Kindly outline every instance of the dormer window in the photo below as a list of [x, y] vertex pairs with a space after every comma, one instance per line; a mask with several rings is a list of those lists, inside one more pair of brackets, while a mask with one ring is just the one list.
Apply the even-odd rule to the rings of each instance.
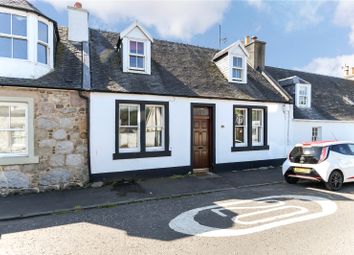
[[307, 108], [311, 107], [311, 85], [309, 84], [297, 84], [296, 103], [296, 104], [298, 107]]
[[145, 68], [145, 57], [144, 42], [137, 41], [131, 40], [129, 43], [129, 67], [130, 69], [141, 70], [143, 71]]
[[0, 57], [12, 58], [23, 59], [27, 59], [28, 54], [27, 51], [27, 18], [24, 16], [17, 15], [5, 13], [0, 13]]
[[120, 33], [121, 38], [121, 48], [120, 48], [122, 59], [122, 66], [123, 72], [135, 73], [144, 74], [151, 74], [151, 45], [153, 42], [153, 38], [149, 34], [138, 22], [135, 22]]
[[249, 55], [242, 42], [237, 41], [226, 48], [216, 53], [213, 59], [216, 65], [227, 80], [228, 82], [246, 84], [247, 82], [247, 58]]
[[38, 22], [38, 34], [37, 53], [37, 61], [40, 63], [47, 64], [48, 62], [48, 53], [49, 49], [48, 40], [48, 25], [43, 22], [39, 21]]
[[233, 62], [232, 71], [232, 80], [237, 81], [242, 81], [243, 65], [243, 61], [242, 57], [233, 57], [233, 59], [232, 64]]

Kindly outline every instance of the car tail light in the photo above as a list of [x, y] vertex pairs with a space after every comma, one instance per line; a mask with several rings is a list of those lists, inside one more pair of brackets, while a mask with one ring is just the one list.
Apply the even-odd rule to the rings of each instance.
[[329, 148], [330, 147], [323, 147], [322, 150], [319, 161], [317, 162], [320, 163], [326, 160], [328, 156]]

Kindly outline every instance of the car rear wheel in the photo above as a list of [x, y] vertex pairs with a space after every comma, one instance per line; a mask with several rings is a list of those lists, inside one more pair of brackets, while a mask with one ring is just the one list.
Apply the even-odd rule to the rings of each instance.
[[334, 170], [330, 175], [327, 182], [325, 184], [326, 188], [332, 191], [337, 191], [342, 187], [343, 183], [343, 176], [341, 172], [337, 170]]
[[296, 184], [298, 182], [298, 178], [291, 177], [287, 176], [284, 177], [284, 178], [287, 183], [290, 184]]

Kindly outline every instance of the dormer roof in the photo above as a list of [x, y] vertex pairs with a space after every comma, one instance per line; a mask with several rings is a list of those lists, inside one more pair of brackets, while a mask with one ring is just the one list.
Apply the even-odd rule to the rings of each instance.
[[129, 35], [129, 33], [133, 31], [134, 29], [138, 28], [146, 37], [148, 39], [152, 42], [153, 42], [153, 38], [152, 37], [148, 32], [138, 21], [134, 21], [134, 22], [120, 33], [120, 37], [123, 38]]
[[311, 84], [311, 83], [295, 75], [296, 76], [286, 77], [288, 78], [283, 78], [279, 80], [278, 81], [281, 86], [285, 86], [299, 84]]
[[215, 61], [216, 61], [220, 58], [229, 53], [229, 51], [236, 47], [239, 47], [244, 53], [247, 57], [249, 56], [248, 52], [241, 41], [239, 40], [234, 43], [223, 49], [215, 54], [212, 60]]

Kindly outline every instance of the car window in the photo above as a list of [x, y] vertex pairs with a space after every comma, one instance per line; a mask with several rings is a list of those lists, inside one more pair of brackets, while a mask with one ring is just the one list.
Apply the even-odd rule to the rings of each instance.
[[350, 150], [352, 155], [354, 155], [354, 144], [348, 144], [348, 146]]
[[[345, 155], [353, 155], [352, 151], [349, 146], [348, 144], [337, 144], [339, 145], [335, 145], [331, 146], [331, 150], [338, 153]], [[354, 148], [353, 146], [353, 150], [354, 152]]]

